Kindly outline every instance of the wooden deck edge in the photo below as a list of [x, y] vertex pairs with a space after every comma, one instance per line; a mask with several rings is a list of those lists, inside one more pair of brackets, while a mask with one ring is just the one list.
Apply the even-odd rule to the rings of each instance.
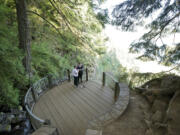
[[122, 115], [125, 111], [128, 106], [129, 102], [129, 89], [127, 85], [125, 84], [119, 84], [120, 86], [120, 91], [119, 96], [117, 100], [108, 111], [102, 114], [95, 118], [88, 123], [88, 127], [86, 131], [86, 135], [102, 135], [102, 127], [103, 127], [109, 124], [114, 121]]

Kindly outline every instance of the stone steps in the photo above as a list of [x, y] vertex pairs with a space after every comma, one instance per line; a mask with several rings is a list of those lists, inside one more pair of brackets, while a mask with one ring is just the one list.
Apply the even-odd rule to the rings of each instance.
[[56, 128], [48, 126], [42, 126], [42, 127], [38, 129], [33, 133], [30, 135], [59, 135], [59, 134]]

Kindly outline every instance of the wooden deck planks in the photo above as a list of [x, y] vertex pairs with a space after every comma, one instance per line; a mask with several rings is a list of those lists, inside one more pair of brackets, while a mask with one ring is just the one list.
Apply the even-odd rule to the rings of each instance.
[[100, 83], [96, 83], [93, 81], [91, 81], [85, 85], [89, 86], [87, 87], [91, 87], [91, 86], [95, 89], [91, 89], [94, 90], [99, 89], [104, 92], [104, 94], [103, 92], [104, 96], [108, 97], [108, 98], [112, 96], [113, 93], [114, 95], [114, 91], [106, 86], [102, 86]]
[[[52, 96], [54, 104], [58, 105], [57, 111], [62, 113], [63, 117], [67, 123], [67, 127], [69, 127], [68, 130], [71, 129], [73, 135], [74, 134], [78, 131], [77, 127], [78, 129], [77, 121], [76, 117], [72, 117], [74, 116], [70, 109], [69, 110], [69, 106], [65, 103], [63, 98], [61, 98], [63, 97], [59, 98], [58, 94], [55, 93], [55, 92], [51, 92], [53, 93], [53, 96]], [[55, 99], [57, 100], [54, 100]]]
[[85, 101], [83, 102], [85, 102], [91, 106], [93, 108], [99, 113], [101, 113], [103, 110], [103, 113], [105, 109], [104, 104], [100, 104], [97, 99], [96, 99], [92, 96], [90, 96], [86, 91], [85, 93], [84, 89], [80, 89], [76, 92], [79, 96], [80, 97]]
[[110, 89], [106, 87], [101, 87], [101, 85], [91, 81], [88, 81], [83, 88], [79, 87], [80, 88], [75, 88], [72, 83], [66, 82], [60, 85], [55, 87], [47, 92], [43, 95], [40, 98], [36, 104], [35, 104], [33, 112], [39, 117], [43, 119], [50, 119], [51, 121], [52, 126], [57, 127], [59, 131], [63, 135], [84, 135], [88, 124], [89, 119], [90, 120], [101, 113], [103, 113], [109, 109], [114, 102], [113, 97], [114, 93], [113, 95], [112, 89], [110, 92]]
[[[86, 98], [84, 94], [79, 92], [78, 89], [73, 90], [75, 91], [75, 95], [77, 95], [80, 100], [81, 98], [81, 101], [85, 103], [86, 106], [88, 106], [88, 109], [89, 111], [92, 110], [94, 115], [100, 113], [101, 112], [97, 106], [95, 105], [97, 104], [93, 104], [91, 99], [89, 97], [90, 100], [87, 99], [87, 96]], [[72, 84], [70, 88], [71, 90], [72, 88]]]
[[[57, 125], [54, 125], [54, 127], [58, 127], [61, 126], [59, 127], [63, 126], [63, 128], [61, 132], [65, 132], [65, 135], [70, 135], [70, 134], [75, 132], [75, 128], [74, 130], [73, 125], [71, 117], [69, 117], [68, 113], [67, 115], [67, 110], [65, 109], [66, 107], [63, 103], [63, 102], [62, 98], [59, 98], [59, 97], [53, 90], [52, 95], [50, 93], [48, 96], [50, 95], [50, 97], [49, 97], [51, 101], [52, 104], [49, 105], [56, 107], [55, 108], [53, 111], [53, 112], [56, 116], [55, 118], [50, 121], [54, 122], [52, 121], [58, 121], [62, 122]], [[68, 127], [71, 127], [72, 132], [71, 130], [70, 132]], [[54, 100], [55, 99], [57, 100]]]
[[95, 97], [95, 94], [94, 93], [90, 93], [92, 92], [90, 91], [86, 88], [83, 88], [80, 92], [81, 94], [85, 94], [84, 95], [87, 99], [87, 101], [91, 101], [91, 102], [93, 105], [94, 106], [98, 109], [101, 114], [102, 110], [103, 112], [107, 110], [108, 106], [108, 104], [104, 102], [101, 102], [103, 101], [99, 98], [101, 97]]
[[112, 100], [114, 99], [110, 100], [112, 97], [108, 98], [110, 99], [108, 101], [107, 98], [103, 96], [101, 95], [103, 95], [100, 91], [96, 91], [96, 90], [92, 92], [92, 90], [93, 88], [89, 86], [90, 87], [86, 87], [86, 89], [83, 89], [92, 96], [96, 98], [100, 103], [104, 104], [105, 107], [106, 105], [106, 107], [110, 105], [112, 105]]
[[[47, 110], [45, 112], [48, 114], [45, 114], [49, 116], [48, 119], [51, 120], [51, 123], [53, 127], [59, 126], [58, 127], [58, 131], [62, 134], [64, 135], [66, 130], [66, 135], [68, 130], [66, 129], [66, 125], [64, 125], [65, 121], [63, 124], [62, 120], [63, 122], [63, 118], [57, 111], [56, 105], [54, 104], [53, 103], [50, 98], [48, 94], [46, 97], [49, 97], [46, 99], [50, 99], [48, 100], [43, 101], [45, 102], [46, 108], [43, 110]], [[52, 120], [53, 118], [53, 122]]]
[[[64, 96], [63, 96], [60, 98], [64, 101], [62, 102], [64, 106], [64, 110], [66, 110], [66, 114], [68, 114], [71, 119], [71, 123], [72, 127], [75, 131], [77, 133], [82, 130], [80, 129], [83, 128], [84, 130], [85, 126], [84, 128], [85, 124], [85, 121], [83, 117], [81, 115], [80, 117], [80, 112], [68, 99]], [[60, 89], [56, 89], [57, 93], [53, 93], [56, 94], [58, 97], [59, 92], [58, 90]]]
[[[97, 112], [95, 112], [91, 109], [89, 109], [90, 107], [84, 102], [82, 102], [82, 101], [77, 95], [73, 93], [74, 94], [69, 94], [69, 96], [68, 96], [73, 103], [74, 103], [76, 107], [80, 109], [82, 113], [83, 112], [86, 116], [87, 118], [91, 118], [91, 114], [92, 115], [95, 113]], [[67, 90], [70, 90], [72, 88], [67, 87]], [[75, 101], [77, 102], [74, 102]]]
[[[88, 116], [94, 115], [92, 114], [97, 113], [91, 110], [93, 109], [89, 109], [89, 107], [83, 102], [82, 101], [75, 93], [77, 92], [74, 90], [73, 93], [69, 93], [65, 95], [74, 106], [76, 106], [76, 108], [78, 108], [81, 113], [84, 117], [86, 117], [91, 118]], [[67, 84], [65, 88], [67, 91], [72, 91], [71, 88], [71, 86], [68, 87]], [[74, 102], [75, 101], [77, 102]]]

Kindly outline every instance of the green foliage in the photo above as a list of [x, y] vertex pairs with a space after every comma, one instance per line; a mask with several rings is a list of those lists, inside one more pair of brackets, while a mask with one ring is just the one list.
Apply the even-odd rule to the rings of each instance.
[[10, 107], [13, 107], [19, 104], [19, 97], [20, 99], [19, 94], [19, 90], [15, 88], [14, 88], [13, 84], [11, 80], [4, 80], [7, 78], [2, 78], [4, 79], [0, 79], [1, 86], [0, 91], [0, 96], [1, 94], [0, 99], [0, 105], [6, 105]]
[[59, 60], [59, 56], [55, 54], [53, 54], [52, 50], [49, 45], [45, 42], [41, 42], [43, 43], [36, 43], [32, 44], [32, 65], [33, 69], [31, 69], [37, 73], [34, 74], [37, 74], [42, 77], [46, 75], [48, 74], [46, 73], [57, 74], [58, 70], [59, 67], [60, 69], [60, 64], [58, 58]]
[[105, 23], [106, 24], [110, 23], [109, 19], [110, 21], [108, 14], [108, 10], [106, 9], [104, 10], [102, 10], [97, 13], [97, 19], [99, 20], [103, 27], [105, 27]]
[[[76, 64], [79, 62], [83, 63], [86, 66], [93, 66], [95, 59], [97, 55], [102, 54], [106, 51], [103, 45], [106, 40], [106, 38], [101, 35], [102, 27], [101, 23], [97, 20], [96, 16], [93, 11], [90, 0], [75, 0], [77, 1], [67, 0], [62, 1], [56, 0], [28, 0], [27, 2], [29, 26], [30, 30], [31, 40], [31, 57], [32, 55], [31, 64], [31, 82], [33, 83], [39, 79], [49, 74], [62, 75], [67, 69], [71, 69]], [[23, 97], [29, 86], [29, 78], [23, 66], [23, 60], [25, 55], [23, 50], [19, 49], [17, 24], [16, 15], [15, 5], [14, 0], [6, 0], [0, 2], [0, 19], [1, 17], [0, 26], [0, 76], [0, 106], [3, 105], [11, 107], [16, 106], [22, 101]]]
[[[158, 62], [169, 66], [169, 65], [173, 64], [177, 65], [179, 62], [180, 54], [179, 47], [179, 43], [175, 43], [172, 38], [172, 44], [163, 42], [164, 38], [170, 35], [175, 37], [175, 34], [179, 33], [180, 29], [179, 30], [180, 23], [179, 19], [180, 15], [180, 5], [178, 1], [179, 0], [172, 0], [174, 1], [166, 0], [137, 0], [133, 1], [131, 0], [127, 0], [123, 2], [116, 6], [112, 14], [114, 18], [113, 23], [118, 26], [119, 26], [124, 30], [128, 31], [129, 30], [134, 30], [138, 25], [143, 26], [146, 28], [148, 28], [148, 32], [143, 35], [138, 41], [132, 43], [131, 45], [130, 52], [135, 53], [140, 53], [139, 59], [146, 60], [154, 60], [158, 61]], [[146, 20], [148, 16], [151, 21], [146, 24]]]
[[1, 17], [0, 26], [0, 75], [0, 105], [4, 105], [13, 106], [18, 105], [20, 97], [19, 96], [19, 89], [23, 89], [27, 83], [27, 80], [25, 76], [24, 78], [24, 68], [22, 64], [23, 54], [21, 50], [20, 51], [18, 47], [17, 36], [17, 26], [12, 17], [13, 17], [13, 10], [7, 6], [3, 4], [0, 4], [0, 19]]
[[101, 56], [100, 57], [97, 61], [96, 77], [99, 79], [103, 78], [102, 77], [102, 72], [109, 72], [114, 76], [117, 81], [122, 82], [128, 82], [128, 76], [127, 69], [121, 65], [118, 59], [117, 58], [116, 54], [114, 50], [112, 50], [110, 51], [105, 54]]

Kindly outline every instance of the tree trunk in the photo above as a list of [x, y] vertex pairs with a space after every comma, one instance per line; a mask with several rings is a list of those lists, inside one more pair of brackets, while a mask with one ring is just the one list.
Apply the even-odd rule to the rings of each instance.
[[30, 48], [30, 37], [29, 26], [28, 19], [26, 11], [26, 0], [15, 0], [17, 13], [18, 30], [19, 36], [19, 48], [23, 50], [25, 55], [24, 59], [23, 60], [23, 64], [25, 68], [26, 74], [27, 72], [30, 76], [31, 68], [30, 63], [31, 59]]

